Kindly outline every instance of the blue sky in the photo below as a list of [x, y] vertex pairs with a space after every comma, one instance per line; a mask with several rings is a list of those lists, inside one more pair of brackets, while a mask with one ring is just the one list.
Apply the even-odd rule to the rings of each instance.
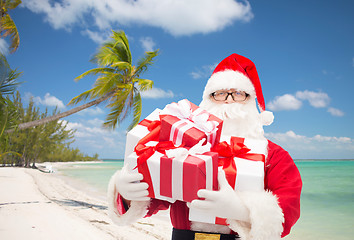
[[[295, 159], [320, 158], [354, 158], [354, 116], [352, 95], [354, 88], [354, 1], [300, 0], [296, 1], [265, 0], [244, 1], [222, 0], [139, 0], [135, 1], [121, 0], [22, 0], [22, 5], [10, 13], [20, 33], [21, 44], [17, 52], [6, 55], [11, 66], [23, 72], [19, 89], [24, 99], [32, 96], [38, 107], [51, 109], [56, 105], [63, 111], [71, 108], [65, 105], [75, 96], [91, 88], [95, 78], [88, 77], [76, 82], [72, 79], [96, 66], [89, 61], [101, 43], [109, 37], [111, 30], [124, 30], [128, 37], [133, 57], [136, 61], [146, 50], [161, 49], [155, 63], [143, 77], [155, 81], [154, 89], [144, 96], [142, 116], [146, 116], [156, 108], [162, 108], [168, 103], [186, 98], [195, 103], [200, 103], [204, 87], [215, 65], [232, 53], [238, 53], [251, 59], [256, 65], [261, 81], [268, 110], [274, 111], [275, 121], [271, 126], [265, 127], [266, 137], [284, 147]], [[101, 158], [123, 158], [126, 128], [129, 124], [129, 119], [112, 132], [100, 128], [107, 112], [103, 104], [66, 118], [71, 129], [77, 129], [75, 145], [88, 154], [98, 153]], [[0, 48], [4, 53], [8, 44], [5, 40], [0, 39]]]

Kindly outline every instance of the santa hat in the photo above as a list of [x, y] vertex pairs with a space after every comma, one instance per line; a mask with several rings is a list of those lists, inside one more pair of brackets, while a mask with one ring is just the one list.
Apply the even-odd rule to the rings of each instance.
[[256, 68], [253, 62], [247, 58], [237, 54], [232, 54], [220, 62], [215, 69], [212, 75], [209, 79], [204, 90], [203, 99], [210, 98], [210, 94], [216, 91], [223, 89], [236, 89], [240, 91], [244, 91], [248, 94], [257, 99], [258, 105], [261, 112], [261, 119], [263, 125], [270, 125], [273, 121], [274, 117], [272, 112], [265, 111], [265, 103], [260, 82]]

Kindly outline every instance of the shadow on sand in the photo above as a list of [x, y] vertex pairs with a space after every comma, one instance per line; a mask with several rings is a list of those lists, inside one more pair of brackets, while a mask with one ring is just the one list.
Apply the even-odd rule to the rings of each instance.
[[60, 205], [70, 206], [74, 207], [91, 208], [95, 208], [101, 210], [106, 210], [108, 209], [107, 206], [92, 204], [86, 202], [80, 201], [75, 200], [71, 199], [57, 200], [53, 199], [50, 201], [52, 201]]

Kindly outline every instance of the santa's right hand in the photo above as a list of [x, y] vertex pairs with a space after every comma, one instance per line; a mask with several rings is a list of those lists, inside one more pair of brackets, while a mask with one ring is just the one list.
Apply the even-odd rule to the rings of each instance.
[[124, 199], [132, 201], [146, 201], [150, 199], [148, 196], [148, 190], [147, 190], [149, 186], [146, 182], [139, 182], [143, 179], [143, 175], [141, 173], [137, 173], [130, 171], [125, 167], [123, 167], [120, 173], [117, 175], [115, 185], [116, 183], [116, 188], [119, 193]]

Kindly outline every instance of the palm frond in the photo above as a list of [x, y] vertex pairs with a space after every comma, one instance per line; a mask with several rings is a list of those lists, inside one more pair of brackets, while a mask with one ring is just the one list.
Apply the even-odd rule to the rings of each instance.
[[121, 47], [126, 51], [122, 51], [122, 54], [125, 54], [120, 56], [125, 57], [121, 59], [125, 59], [125, 61], [131, 64], [132, 62], [132, 58], [130, 49], [128, 40], [124, 32], [125, 31], [112, 31], [113, 33], [112, 39], [114, 39], [116, 44], [114, 45], [116, 46], [121, 45]]
[[117, 62], [125, 62], [129, 64], [133, 63], [132, 62], [128, 41], [123, 31], [121, 31], [117, 32], [113, 31], [113, 35], [111, 36], [111, 40], [103, 44], [103, 46], [99, 48], [98, 52], [95, 54], [92, 60], [93, 61], [102, 66], [109, 66], [114, 63]]
[[97, 88], [97, 96], [102, 96], [109, 92], [113, 91], [113, 90], [117, 89], [117, 85], [118, 86], [121, 84], [114, 73], [109, 75], [102, 76], [96, 80], [95, 85]]
[[0, 21], [0, 37], [4, 37], [10, 36], [11, 40], [11, 46], [10, 44], [11, 53], [15, 52], [19, 46], [20, 42], [19, 34], [18, 33], [17, 28], [11, 17], [7, 14], [1, 18]]
[[21, 76], [22, 72], [17, 72], [17, 70], [12, 70], [9, 65], [7, 61], [5, 56], [0, 53], [0, 96], [10, 94], [14, 92], [16, 88], [20, 83], [20, 82], [15, 81]]
[[138, 77], [147, 70], [148, 66], [152, 65], [154, 62], [154, 58], [159, 55], [159, 50], [156, 50], [152, 52], [145, 52], [144, 58], [143, 56], [137, 63], [137, 68], [136, 66], [134, 77]]
[[141, 91], [146, 91], [152, 89], [154, 83], [153, 81], [148, 79], [143, 79], [137, 78], [135, 79], [134, 79], [133, 83], [137, 83], [138, 86], [136, 87]]
[[129, 97], [130, 91], [126, 90], [126, 91], [117, 92], [115, 96], [108, 106], [111, 109], [109, 114], [107, 115], [106, 120], [103, 124], [103, 127], [115, 129], [116, 126], [119, 125], [125, 119], [129, 112]]
[[115, 62], [111, 64], [110, 67], [115, 68], [120, 71], [123, 70], [127, 69], [128, 71], [132, 71], [131, 70], [132, 65], [130, 63], [126, 62]]
[[112, 44], [110, 43], [105, 43], [104, 45], [100, 47], [98, 51], [93, 57], [91, 60], [91, 61], [96, 63], [100, 66], [109, 66], [113, 63], [118, 60], [121, 61], [121, 59], [119, 59], [112, 48]]
[[19, 77], [20, 73], [17, 73], [11, 70], [11, 71], [8, 78], [4, 80], [0, 80], [0, 95], [5, 95], [13, 93], [17, 87], [20, 83], [21, 82], [16, 82], [15, 79]]
[[94, 88], [91, 89], [86, 91], [71, 99], [69, 103], [67, 104], [70, 105], [74, 105], [82, 101], [88, 100], [86, 99], [88, 98], [93, 99], [92, 95], [96, 92], [96, 89]]
[[1, 127], [0, 138], [5, 130], [5, 129], [9, 129], [15, 127], [16, 124], [19, 116], [19, 112], [18, 112], [16, 107], [14, 103], [7, 97], [6, 98], [0, 97], [0, 123]]
[[13, 0], [9, 1], [6, 1], [6, 4], [5, 2], [7, 10], [12, 10], [16, 8], [19, 4], [21, 4], [22, 1], [20, 0]]
[[127, 130], [129, 131], [130, 130], [138, 124], [140, 120], [141, 116], [142, 107], [141, 96], [138, 90], [134, 91], [133, 108], [133, 120], [129, 126]]
[[88, 75], [94, 75], [101, 74], [105, 74], [114, 72], [114, 69], [112, 69], [107, 67], [104, 67], [100, 68], [95, 68], [87, 71], [82, 74], [74, 79], [76, 81], [78, 81], [84, 77]]

